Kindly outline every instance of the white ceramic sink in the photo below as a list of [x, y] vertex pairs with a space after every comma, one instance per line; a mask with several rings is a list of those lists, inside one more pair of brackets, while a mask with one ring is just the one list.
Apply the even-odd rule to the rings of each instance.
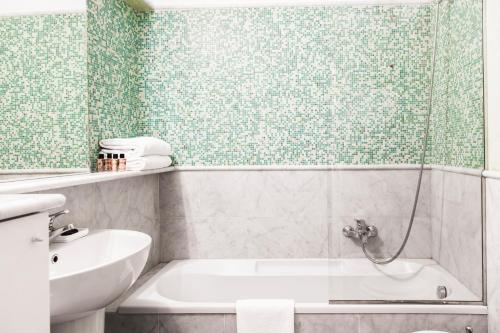
[[144, 267], [147, 260], [151, 243], [151, 236], [140, 232], [124, 230], [96, 230], [89, 233], [86, 237], [67, 243], [54, 243], [50, 245], [50, 304], [51, 324], [56, 324], [88, 316], [112, 303], [136, 281]]

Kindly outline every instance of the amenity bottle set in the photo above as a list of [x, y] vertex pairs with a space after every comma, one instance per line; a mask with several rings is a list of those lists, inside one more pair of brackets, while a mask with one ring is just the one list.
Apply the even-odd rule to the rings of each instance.
[[96, 164], [96, 168], [97, 172], [108, 171], [141, 171], [165, 168], [172, 164], [171, 154], [172, 156], [172, 150], [171, 145], [160, 139], [152, 137], [137, 137], [135, 138], [123, 138], [105, 139], [100, 141], [100, 148], [99, 157]]
[[96, 172], [113, 171], [126, 171], [126, 161], [125, 154], [109, 154], [100, 153], [96, 165]]

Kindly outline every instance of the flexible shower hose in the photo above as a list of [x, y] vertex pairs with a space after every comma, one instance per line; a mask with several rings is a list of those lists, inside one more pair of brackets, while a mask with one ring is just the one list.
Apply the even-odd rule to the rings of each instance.
[[420, 158], [420, 164], [418, 180], [409, 223], [405, 237], [399, 249], [393, 256], [386, 258], [376, 258], [369, 254], [366, 248], [368, 238], [362, 241], [362, 250], [366, 257], [372, 262], [379, 265], [389, 264], [400, 256], [406, 245], [409, 238], [414, 221], [416, 211], [420, 192], [425, 160], [427, 148], [427, 142], [429, 134], [433, 96], [433, 92], [435, 73], [435, 65], [437, 48], [439, 17], [440, 1], [437, 5], [434, 39], [434, 47], [432, 61], [431, 81], [429, 98], [428, 103], [428, 111], [426, 119], [426, 124], [422, 150]]

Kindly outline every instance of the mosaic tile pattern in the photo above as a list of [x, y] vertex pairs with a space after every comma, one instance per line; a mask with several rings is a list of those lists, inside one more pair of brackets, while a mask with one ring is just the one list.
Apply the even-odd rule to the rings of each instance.
[[[433, 6], [409, 6], [250, 8], [174, 10], [151, 13], [136, 13], [119, 0], [89, 0], [89, 77], [91, 134], [91, 156], [95, 156], [99, 138], [119, 136], [154, 135], [171, 142], [175, 148], [177, 163], [185, 165], [390, 164], [419, 162], [430, 85]], [[451, 4], [444, 0], [442, 12], [431, 137], [427, 162], [468, 167], [483, 166], [484, 152], [483, 139], [481, 37], [480, 0], [459, 0]]]
[[476, 168], [484, 168], [484, 125], [483, 102], [483, 69], [482, 40], [482, 0], [455, 0], [453, 1], [443, 1], [440, 8], [440, 21], [437, 54], [433, 110], [432, 118], [431, 163]]
[[86, 62], [86, 14], [65, 14], [59, 15], [0, 17], [0, 169], [76, 168], [88, 168]]
[[140, 15], [143, 36], [141, 58], [141, 93], [147, 133], [161, 137], [174, 145], [178, 163], [186, 165], [244, 165], [295, 164], [316, 165], [342, 163], [357, 164], [416, 163], [420, 151], [429, 85], [431, 32], [431, 6], [381, 6], [361, 7], [338, 6], [332, 7], [254, 8], [172, 10]]
[[89, 63], [88, 67], [90, 135], [90, 156], [95, 160], [99, 140], [104, 138], [137, 136], [142, 134], [144, 116], [139, 105], [139, 77], [138, 40], [140, 36], [137, 13], [129, 7], [121, 0], [88, 0], [88, 49]]

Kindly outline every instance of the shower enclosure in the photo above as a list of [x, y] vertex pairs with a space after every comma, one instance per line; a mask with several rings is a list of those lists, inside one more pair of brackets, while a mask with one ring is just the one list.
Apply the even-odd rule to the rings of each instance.
[[[370, 18], [351, 28], [359, 33], [350, 51], [365, 65], [372, 65], [377, 72], [356, 89], [359, 96], [369, 96], [380, 102], [358, 112], [360, 116], [373, 122], [360, 124], [355, 117], [349, 125], [357, 139], [353, 145], [358, 160], [371, 162], [334, 168], [328, 181], [331, 218], [329, 225], [329, 300], [330, 304], [365, 303], [484, 304], [484, 269], [481, 171], [484, 166], [483, 62], [482, 53], [482, 2], [472, 0], [442, 1], [426, 3], [342, 8], [345, 16], [377, 18], [382, 24], [370, 26]], [[360, 72], [352, 71], [348, 79], [355, 82]]]

